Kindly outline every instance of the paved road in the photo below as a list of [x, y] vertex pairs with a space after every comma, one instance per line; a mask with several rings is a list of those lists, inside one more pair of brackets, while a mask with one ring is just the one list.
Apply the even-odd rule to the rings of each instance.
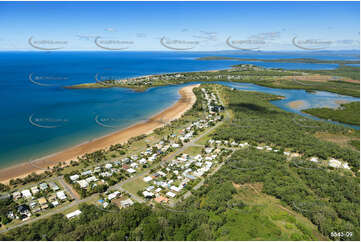
[[64, 180], [63, 176], [60, 176], [56, 178], [58, 182], [62, 185], [64, 189], [73, 199], [78, 200], [80, 199], [78, 194], [75, 194], [72, 187]]

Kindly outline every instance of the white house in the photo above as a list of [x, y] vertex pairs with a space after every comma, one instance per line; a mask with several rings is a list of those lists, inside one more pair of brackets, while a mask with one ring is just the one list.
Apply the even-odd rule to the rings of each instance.
[[212, 152], [213, 148], [209, 147], [205, 149], [205, 152], [208, 154]]
[[120, 193], [119, 191], [116, 191], [108, 195], [108, 199], [111, 200], [117, 197]]
[[160, 176], [165, 177], [166, 175], [164, 172], [160, 171], [157, 172]]
[[31, 192], [27, 189], [22, 191], [21, 192], [22, 196], [26, 198], [31, 198], [32, 196]]
[[133, 205], [134, 203], [132, 200], [128, 198], [128, 199], [121, 201], [120, 203], [123, 208], [128, 207]]
[[32, 187], [31, 188], [32, 195], [33, 193], [34, 195], [38, 193], [39, 191], [38, 187], [36, 186]]
[[41, 183], [40, 185], [39, 183], [40, 190], [44, 191], [44, 190], [48, 189], [48, 184], [46, 183]]
[[145, 189], [150, 192], [151, 191], [154, 189], [154, 186], [149, 186]]
[[91, 176], [91, 177], [85, 179], [86, 182], [88, 183], [92, 182], [96, 182], [98, 180], [95, 176]]
[[144, 164], [147, 163], [147, 160], [144, 158], [140, 159], [139, 162], [140, 164]]
[[330, 159], [328, 164], [330, 164], [328, 165], [335, 168], [339, 168], [343, 165], [342, 164], [340, 161], [333, 158]]
[[137, 168], [138, 166], [138, 164], [134, 162], [129, 165], [133, 168]]
[[147, 198], [148, 197], [152, 197], [155, 195], [151, 192], [145, 191], [143, 191], [143, 196]]
[[79, 187], [84, 188], [88, 187], [89, 184], [88, 183], [86, 180], [80, 180], [76, 182], [81, 186]]
[[128, 171], [127, 172], [131, 174], [135, 173], [137, 171], [131, 168], [130, 168], [126, 170]]
[[69, 219], [70, 219], [74, 217], [78, 216], [82, 213], [81, 212], [80, 210], [76, 210], [76, 211], [70, 213], [65, 216]]
[[195, 156], [194, 159], [200, 161], [202, 160], [202, 156], [199, 154]]
[[172, 192], [168, 192], [165, 194], [169, 197], [173, 198], [177, 195]]
[[52, 182], [49, 182], [49, 185], [53, 191], [56, 191], [60, 189], [59, 186]]
[[183, 162], [187, 161], [187, 158], [182, 157], [178, 157], [177, 160]]
[[248, 146], [248, 145], [247, 141], [246, 143], [240, 143], [239, 146], [242, 147]]
[[178, 148], [179, 146], [179, 144], [175, 143], [173, 144], [172, 145], [173, 148]]
[[92, 174], [92, 171], [90, 170], [86, 171], [81, 173], [82, 176], [86, 176]]
[[52, 202], [51, 202], [54, 207], [58, 206], [59, 204], [60, 203], [56, 200]]
[[311, 157], [310, 161], [315, 162], [319, 162], [317, 157]]
[[104, 202], [103, 204], [103, 208], [105, 208], [110, 204], [108, 202]]
[[72, 180], [73, 182], [79, 179], [79, 175], [78, 174], [74, 174], [76, 175], [73, 175], [69, 177], [71, 181]]
[[16, 192], [12, 193], [12, 195], [15, 201], [16, 200], [18, 199], [21, 198], [22, 194], [19, 192]]
[[60, 191], [56, 193], [57, 198], [61, 200], [65, 200], [66, 199], [66, 195], [65, 195], [64, 191]]
[[351, 169], [347, 163], [343, 163], [342, 167], [345, 169], [349, 169], [350, 170]]
[[104, 172], [100, 173], [100, 176], [103, 177], [108, 177], [112, 176], [112, 173], [111, 173], [107, 171], [108, 172]]
[[148, 176], [146, 177], [145, 177], [142, 179], [146, 182], [150, 182], [152, 179], [153, 181], [152, 177]]
[[175, 186], [171, 186], [170, 189], [176, 192], [178, 192], [182, 189], [180, 188]]

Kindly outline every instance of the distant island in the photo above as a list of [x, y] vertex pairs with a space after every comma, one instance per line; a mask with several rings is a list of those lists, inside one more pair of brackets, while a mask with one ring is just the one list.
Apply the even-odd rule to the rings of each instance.
[[311, 58], [292, 58], [272, 59], [264, 59], [244, 58], [233, 57], [217, 56], [210, 56], [206, 57], [202, 57], [195, 59], [198, 60], [227, 60], [248, 61], [266, 62], [271, 63], [300, 63], [321, 64], [360, 64], [359, 60], [355, 61], [349, 60], [323, 60]]
[[237, 64], [228, 69], [208, 71], [159, 74], [135, 77], [116, 80], [104, 80], [91, 83], [85, 83], [64, 87], [70, 89], [99, 88], [130, 88], [136, 91], [143, 91], [152, 87], [181, 84], [197, 81], [225, 81], [245, 83], [253, 83], [258, 85], [272, 88], [293, 89], [303, 89], [309, 92], [316, 91], [325, 91], [357, 97], [360, 96], [359, 86], [360, 74], [360, 67], [350, 66], [340, 64], [337, 68], [329, 70], [288, 70], [280, 68], [266, 68], [250, 64]]

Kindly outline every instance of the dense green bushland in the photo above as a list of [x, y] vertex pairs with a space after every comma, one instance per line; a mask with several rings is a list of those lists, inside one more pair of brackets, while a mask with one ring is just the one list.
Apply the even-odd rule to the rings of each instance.
[[[284, 201], [297, 213], [301, 213], [312, 221], [322, 233], [328, 236], [332, 231], [353, 231], [353, 238], [343, 238], [357, 240], [358, 236], [359, 193], [357, 179], [349, 175], [323, 169], [307, 170], [288, 162], [283, 154], [261, 151], [254, 149], [244, 149], [236, 152], [217, 173], [207, 179], [204, 185], [198, 191], [193, 191], [193, 195], [182, 203], [171, 209], [159, 206], [153, 207], [137, 204], [130, 208], [119, 210], [115, 208], [109, 212], [100, 209], [93, 205], [80, 205], [82, 212], [81, 217], [70, 220], [59, 214], [13, 230], [0, 238], [4, 240], [153, 240], [250, 240], [257, 238], [264, 240], [317, 240], [309, 225], [297, 220], [292, 216], [281, 214], [268, 215], [262, 205], [245, 204], [242, 200], [236, 199], [237, 191], [232, 183], [241, 184], [260, 182], [264, 183], [263, 192], [274, 196]], [[274, 220], [289, 224], [281, 229]], [[288, 234], [289, 226], [296, 227]]]
[[360, 211], [359, 207], [360, 201], [359, 180], [350, 173], [323, 168], [310, 162], [307, 163], [299, 161], [287, 161], [284, 155], [276, 153], [260, 151], [255, 149], [250, 149], [236, 152], [228, 163], [218, 172], [214, 176], [212, 180], [217, 180], [219, 184], [226, 182], [232, 181], [239, 184], [259, 182], [264, 183], [263, 192], [276, 197], [285, 202], [296, 211], [308, 218], [317, 226], [320, 232], [331, 239], [340, 239], [331, 237], [331, 232], [335, 232], [348, 231], [353, 233], [353, 238], [340, 238], [343, 240], [358, 240], [359, 236], [359, 221]]
[[[132, 207], [120, 210], [114, 208], [110, 213], [100, 209], [93, 205], [84, 204], [80, 206], [82, 213], [79, 217], [69, 221], [65, 216], [59, 214], [13, 230], [3, 236], [0, 235], [0, 239], [5, 240], [215, 240], [219, 239], [230, 240], [248, 240], [256, 238], [264, 240], [289, 240], [297, 238], [303, 240], [313, 240], [317, 239], [309, 223], [299, 222], [287, 214], [278, 212], [277, 217], [269, 217], [264, 215], [264, 206], [245, 205], [241, 200], [233, 198], [238, 193], [230, 181], [219, 183], [219, 178], [206, 180], [205, 186], [189, 199], [187, 203], [171, 209], [159, 206], [152, 208], [147, 205], [136, 204]], [[277, 225], [275, 221], [289, 225], [293, 229]]]
[[225, 96], [228, 103], [228, 107], [234, 112], [234, 118], [223, 126], [216, 130], [214, 137], [216, 139], [242, 141], [246, 141], [256, 143], [264, 143], [271, 146], [275, 146], [280, 149], [284, 149], [288, 148], [292, 151], [300, 153], [307, 157], [317, 156], [322, 159], [336, 158], [348, 162], [354, 172], [358, 175], [359, 165], [359, 153], [350, 149], [342, 148], [336, 144], [318, 139], [313, 135], [317, 132], [323, 132], [338, 133], [346, 135], [357, 132], [354, 130], [346, 128], [340, 125], [336, 125], [322, 121], [317, 121], [305, 118], [295, 114], [289, 113], [280, 109], [268, 102], [276, 97], [268, 94], [231, 90], [224, 87]]

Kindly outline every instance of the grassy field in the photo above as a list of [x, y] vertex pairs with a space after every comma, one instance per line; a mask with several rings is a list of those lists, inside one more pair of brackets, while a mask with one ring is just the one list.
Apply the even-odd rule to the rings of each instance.
[[218, 240], [328, 240], [319, 233], [316, 226], [312, 224], [309, 220], [293, 211], [285, 205], [282, 204], [280, 200], [262, 193], [262, 185], [255, 183], [255, 184], [233, 185], [237, 190], [237, 194], [233, 196], [235, 201], [240, 200], [244, 202], [247, 206], [247, 208], [242, 210], [234, 209], [227, 212], [228, 222], [221, 227], [217, 232], [219, 236]]
[[141, 176], [129, 182], [125, 183], [122, 187], [126, 190], [133, 194], [137, 194], [138, 191], [143, 190], [145, 190], [143, 189], [149, 185], [147, 183], [143, 181], [144, 176]]
[[204, 147], [194, 146], [190, 146], [192, 147], [188, 147], [183, 153], [187, 154], [191, 156], [195, 156], [196, 155], [201, 154], [201, 152], [203, 148]]
[[[323, 140], [335, 143], [345, 148], [350, 148], [356, 151], [360, 151], [360, 141], [358, 136], [350, 134], [346, 135], [340, 134], [335, 134], [323, 132], [319, 132], [315, 134], [315, 137], [320, 139]], [[355, 132], [356, 134], [356, 131], [352, 131]]]

